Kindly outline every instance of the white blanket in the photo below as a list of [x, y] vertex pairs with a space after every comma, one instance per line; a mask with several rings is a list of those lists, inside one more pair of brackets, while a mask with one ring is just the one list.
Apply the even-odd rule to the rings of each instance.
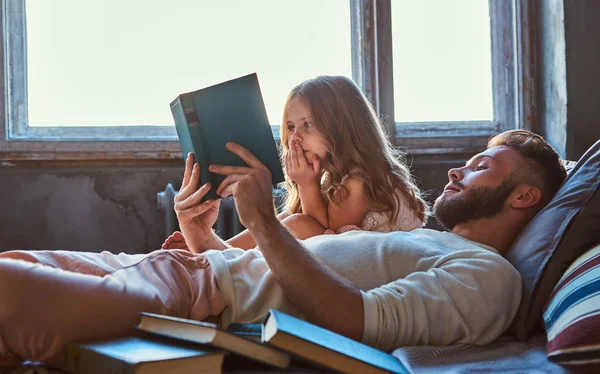
[[545, 348], [545, 335], [541, 334], [532, 337], [528, 342], [519, 342], [508, 336], [503, 336], [490, 344], [481, 346], [473, 345], [454, 345], [445, 347], [419, 346], [401, 348], [394, 350], [393, 355], [399, 359], [414, 373], [442, 373], [446, 374], [473, 373], [568, 373], [568, 370], [547, 360]]

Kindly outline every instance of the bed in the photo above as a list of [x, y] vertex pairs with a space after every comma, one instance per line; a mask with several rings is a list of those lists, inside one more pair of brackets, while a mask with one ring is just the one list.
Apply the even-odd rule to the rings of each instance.
[[[517, 315], [506, 333], [491, 344], [481, 346], [469, 345], [402, 347], [391, 352], [413, 373], [441, 372], [446, 373], [476, 373], [491, 372], [514, 373], [543, 373], [600, 372], [600, 268], [600, 196], [597, 192], [600, 184], [600, 141], [597, 141], [578, 162], [565, 162], [569, 175], [554, 198], [532, 221], [523, 231], [505, 256], [521, 274], [523, 282], [523, 298]], [[12, 369], [11, 373], [57, 373], [61, 372], [33, 363], [28, 363]]]

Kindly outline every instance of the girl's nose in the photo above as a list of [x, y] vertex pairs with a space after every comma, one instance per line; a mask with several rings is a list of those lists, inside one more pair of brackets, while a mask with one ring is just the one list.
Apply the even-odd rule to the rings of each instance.
[[298, 133], [300, 132], [294, 132], [290, 138], [290, 142], [292, 143], [296, 142], [300, 142], [301, 143], [303, 139], [302, 140], [302, 136]]

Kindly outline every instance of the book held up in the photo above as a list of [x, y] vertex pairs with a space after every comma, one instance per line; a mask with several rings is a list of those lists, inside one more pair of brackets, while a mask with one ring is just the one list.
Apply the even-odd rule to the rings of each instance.
[[191, 92], [178, 95], [176, 99], [171, 102], [170, 106], [184, 158], [191, 152], [195, 160], [200, 166], [200, 187], [209, 181], [212, 187], [203, 200], [220, 198], [215, 191], [225, 176], [209, 172], [208, 168], [210, 164], [238, 166], [247, 166], [244, 160], [225, 148], [228, 142], [238, 143], [247, 149], [271, 171], [273, 185], [284, 181], [284, 176], [277, 148], [265, 109], [257, 75], [254, 73]]

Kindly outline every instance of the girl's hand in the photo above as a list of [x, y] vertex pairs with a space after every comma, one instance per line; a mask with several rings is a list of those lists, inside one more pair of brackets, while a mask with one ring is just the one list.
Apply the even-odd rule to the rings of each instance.
[[300, 144], [296, 142], [291, 142], [285, 161], [286, 171], [290, 179], [301, 187], [313, 184], [318, 184], [321, 173], [320, 159], [315, 155], [313, 155], [312, 164], [309, 164], [305, 154]]

